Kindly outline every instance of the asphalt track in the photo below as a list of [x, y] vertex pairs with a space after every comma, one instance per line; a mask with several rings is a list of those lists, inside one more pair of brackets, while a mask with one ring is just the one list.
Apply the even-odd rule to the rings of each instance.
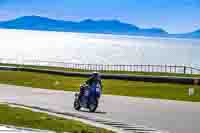
[[167, 131], [171, 133], [200, 133], [200, 128], [199, 124], [200, 122], [200, 103], [185, 102], [179, 101], [162, 100], [154, 99], [141, 98], [118, 96], [111, 96], [107, 95], [102, 97], [99, 108], [96, 113], [90, 113], [85, 110], [79, 112], [74, 110], [72, 106], [74, 98], [74, 93], [72, 92], [57, 91], [42, 89], [38, 89], [27, 87], [22, 87], [7, 85], [0, 85], [0, 102], [4, 102], [21, 104], [29, 106], [40, 107], [40, 108], [52, 110], [63, 113], [64, 112], [77, 115], [82, 116], [86, 118], [96, 120], [100, 120], [105, 123], [113, 125], [117, 127], [123, 128], [130, 132], [145, 133], [152, 133], [157, 130], [163, 131]]

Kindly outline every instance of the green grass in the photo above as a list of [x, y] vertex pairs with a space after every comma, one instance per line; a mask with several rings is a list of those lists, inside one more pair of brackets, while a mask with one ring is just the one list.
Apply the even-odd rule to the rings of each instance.
[[0, 104], [0, 113], [1, 117], [0, 120], [0, 124], [10, 125], [22, 127], [40, 129], [54, 131], [58, 132], [62, 132], [81, 133], [96, 133], [97, 130], [101, 131], [99, 132], [102, 133], [111, 133], [111, 131], [94, 127], [91, 126], [77, 121], [66, 119], [59, 117], [54, 116], [43, 113], [35, 112], [25, 109], [13, 107], [9, 107], [8, 105], [4, 105]]
[[[101, 73], [112, 74], [122, 74], [137, 75], [141, 75], [156, 76], [170, 76], [185, 77], [200, 77], [200, 74], [189, 74], [173, 73], [157, 72], [135, 72], [119, 71], [100, 71]], [[68, 71], [73, 72], [93, 72], [88, 70], [75, 69], [71, 69], [60, 67], [55, 67], [41, 66], [25, 65], [8, 64], [0, 64], [0, 66], [16, 66], [20, 67], [18, 66], [29, 68], [45, 69], [54, 70]]]
[[[104, 90], [103, 88], [103, 93], [106, 94], [118, 95], [127, 96], [133, 96], [140, 97], [153, 98], [166, 99], [175, 100], [194, 101], [199, 102], [200, 100], [200, 86], [190, 85], [177, 84], [167, 83], [159, 83], [143, 82], [135, 81], [115, 80], [103, 80]], [[84, 82], [87, 78], [75, 77], [68, 77], [56, 75], [43, 74], [39, 73], [26, 72], [4, 71], [0, 71], [0, 83], [24, 86], [28, 86], [38, 88], [42, 88], [58, 90], [73, 91], [78, 91], [79, 89], [79, 85]], [[193, 96], [188, 96], [188, 88], [191, 88], [189, 87], [195, 88], [196, 94]]]

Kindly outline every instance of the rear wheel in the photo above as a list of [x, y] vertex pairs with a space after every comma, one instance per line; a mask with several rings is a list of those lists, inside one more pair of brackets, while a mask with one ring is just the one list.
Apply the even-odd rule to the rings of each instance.
[[79, 99], [75, 99], [74, 104], [74, 109], [76, 110], [80, 110], [81, 108]]

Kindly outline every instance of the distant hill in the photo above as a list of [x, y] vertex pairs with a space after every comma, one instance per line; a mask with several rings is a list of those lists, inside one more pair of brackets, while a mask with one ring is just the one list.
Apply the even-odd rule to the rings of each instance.
[[186, 35], [188, 35], [196, 38], [200, 38], [200, 30], [197, 30], [193, 32]]
[[78, 22], [69, 21], [57, 20], [47, 18], [38, 16], [25, 16], [16, 19], [2, 22], [0, 22], [0, 28], [15, 29], [36, 30], [52, 31], [73, 32], [94, 33], [112, 34], [131, 35], [147, 36], [166, 37], [189, 37], [200, 38], [200, 30], [192, 33], [175, 35], [168, 34], [167, 32], [162, 29], [158, 28], [143, 29], [131, 24], [123, 23], [117, 20], [98, 20], [98, 21], [90, 19], [85, 20]]
[[200, 39], [200, 30], [195, 30], [197, 31], [187, 33], [179, 34], [172, 34], [168, 36], [170, 37], [183, 38], [191, 38]]

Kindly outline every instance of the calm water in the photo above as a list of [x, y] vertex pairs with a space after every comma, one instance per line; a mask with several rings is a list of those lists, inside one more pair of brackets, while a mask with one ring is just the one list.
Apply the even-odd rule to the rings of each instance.
[[0, 29], [0, 58], [17, 58], [18, 60], [29, 59], [34, 59], [60, 61], [80, 63], [88, 63], [111, 64], [166, 64], [191, 65], [191, 64], [196, 66], [200, 65], [200, 40], [174, 39], [154, 38], [136, 37], [113, 35], [88, 34], [78, 33], [68, 33], [29, 31], [5, 30]]

